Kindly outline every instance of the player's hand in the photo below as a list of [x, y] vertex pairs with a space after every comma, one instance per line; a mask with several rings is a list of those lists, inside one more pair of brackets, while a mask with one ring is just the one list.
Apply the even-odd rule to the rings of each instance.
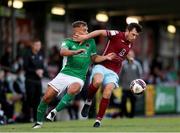
[[75, 55], [86, 52], [86, 50], [84, 49], [80, 49], [75, 51], [74, 50], [74, 55]]
[[106, 55], [106, 59], [109, 60], [115, 59], [116, 56], [118, 56], [114, 53], [110, 53]]
[[72, 38], [73, 38], [74, 41], [79, 42], [80, 42], [81, 45], [83, 41], [87, 40], [87, 35], [74, 34]]

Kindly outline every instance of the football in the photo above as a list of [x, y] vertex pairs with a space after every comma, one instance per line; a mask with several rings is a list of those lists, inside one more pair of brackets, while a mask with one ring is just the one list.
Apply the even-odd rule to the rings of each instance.
[[141, 94], [145, 91], [146, 87], [146, 82], [145, 84], [144, 80], [140, 79], [136, 79], [131, 82], [130, 87], [131, 91], [135, 94]]

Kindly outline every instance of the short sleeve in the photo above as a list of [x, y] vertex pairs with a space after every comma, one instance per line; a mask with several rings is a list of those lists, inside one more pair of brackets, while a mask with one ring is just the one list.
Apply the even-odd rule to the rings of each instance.
[[109, 37], [110, 38], [114, 37], [120, 33], [119, 31], [115, 30], [106, 30], [108, 38]]
[[92, 47], [91, 52], [91, 56], [98, 54], [97, 53], [96, 49], [96, 45], [94, 39], [92, 39], [91, 46]]
[[70, 47], [70, 43], [66, 42], [68, 41], [63, 41], [60, 45], [61, 48], [65, 48], [69, 49]]

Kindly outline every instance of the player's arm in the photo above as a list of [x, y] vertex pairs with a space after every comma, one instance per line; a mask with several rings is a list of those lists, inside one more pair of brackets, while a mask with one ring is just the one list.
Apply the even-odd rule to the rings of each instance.
[[110, 53], [104, 56], [99, 55], [95, 54], [97, 53], [96, 50], [96, 45], [94, 39], [92, 39], [91, 46], [91, 58], [92, 62], [97, 63], [102, 62], [106, 60], [111, 60], [115, 58], [116, 56], [116, 54], [114, 53]]
[[102, 62], [106, 60], [111, 60], [115, 58], [116, 54], [114, 53], [110, 53], [104, 56], [98, 55], [97, 54], [92, 56], [91, 57], [92, 62], [97, 63]]
[[70, 50], [72, 46], [71, 43], [68, 42], [68, 40], [66, 40], [62, 42], [60, 51], [60, 55], [63, 56], [70, 56], [79, 54], [86, 51], [85, 50], [85, 49], [74, 50]]
[[79, 42], [87, 40], [98, 36], [107, 36], [107, 31], [105, 30], [96, 30], [92, 32], [85, 35], [77, 35], [79, 34], [73, 35], [73, 38], [74, 40]]
[[61, 48], [60, 53], [61, 56], [70, 56], [79, 54], [85, 52], [85, 49], [74, 50], [70, 50], [66, 48]]
[[85, 36], [86, 37], [85, 40], [99, 36], [107, 36], [107, 31], [105, 30], [96, 30], [90, 33]]

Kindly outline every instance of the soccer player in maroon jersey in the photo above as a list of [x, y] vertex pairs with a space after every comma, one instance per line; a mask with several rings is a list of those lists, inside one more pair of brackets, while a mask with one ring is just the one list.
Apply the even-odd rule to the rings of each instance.
[[130, 23], [126, 28], [125, 32], [122, 32], [114, 30], [97, 30], [90, 33], [86, 35], [75, 35], [73, 40], [80, 41], [86, 40], [90, 38], [93, 38], [100, 35], [107, 37], [109, 38], [107, 45], [106, 45], [104, 50], [103, 55], [107, 55], [108, 53], [112, 53], [112, 52], [116, 54], [116, 58], [110, 61], [110, 60], [103, 61], [102, 63], [95, 65], [93, 69], [92, 70], [91, 78], [91, 82], [88, 89], [88, 93], [87, 98], [81, 113], [83, 117], [87, 117], [88, 115], [92, 100], [97, 91], [101, 84], [103, 88], [103, 93], [101, 101], [99, 107], [99, 111], [97, 115], [96, 120], [93, 126], [96, 127], [100, 127], [101, 125], [101, 121], [109, 104], [109, 102], [111, 95], [113, 89], [117, 87], [118, 87], [118, 79], [119, 81], [118, 75], [120, 72], [122, 64], [122, 62], [126, 57], [129, 51], [132, 47], [133, 43], [137, 38], [142, 30], [142, 26], [136, 23]]

